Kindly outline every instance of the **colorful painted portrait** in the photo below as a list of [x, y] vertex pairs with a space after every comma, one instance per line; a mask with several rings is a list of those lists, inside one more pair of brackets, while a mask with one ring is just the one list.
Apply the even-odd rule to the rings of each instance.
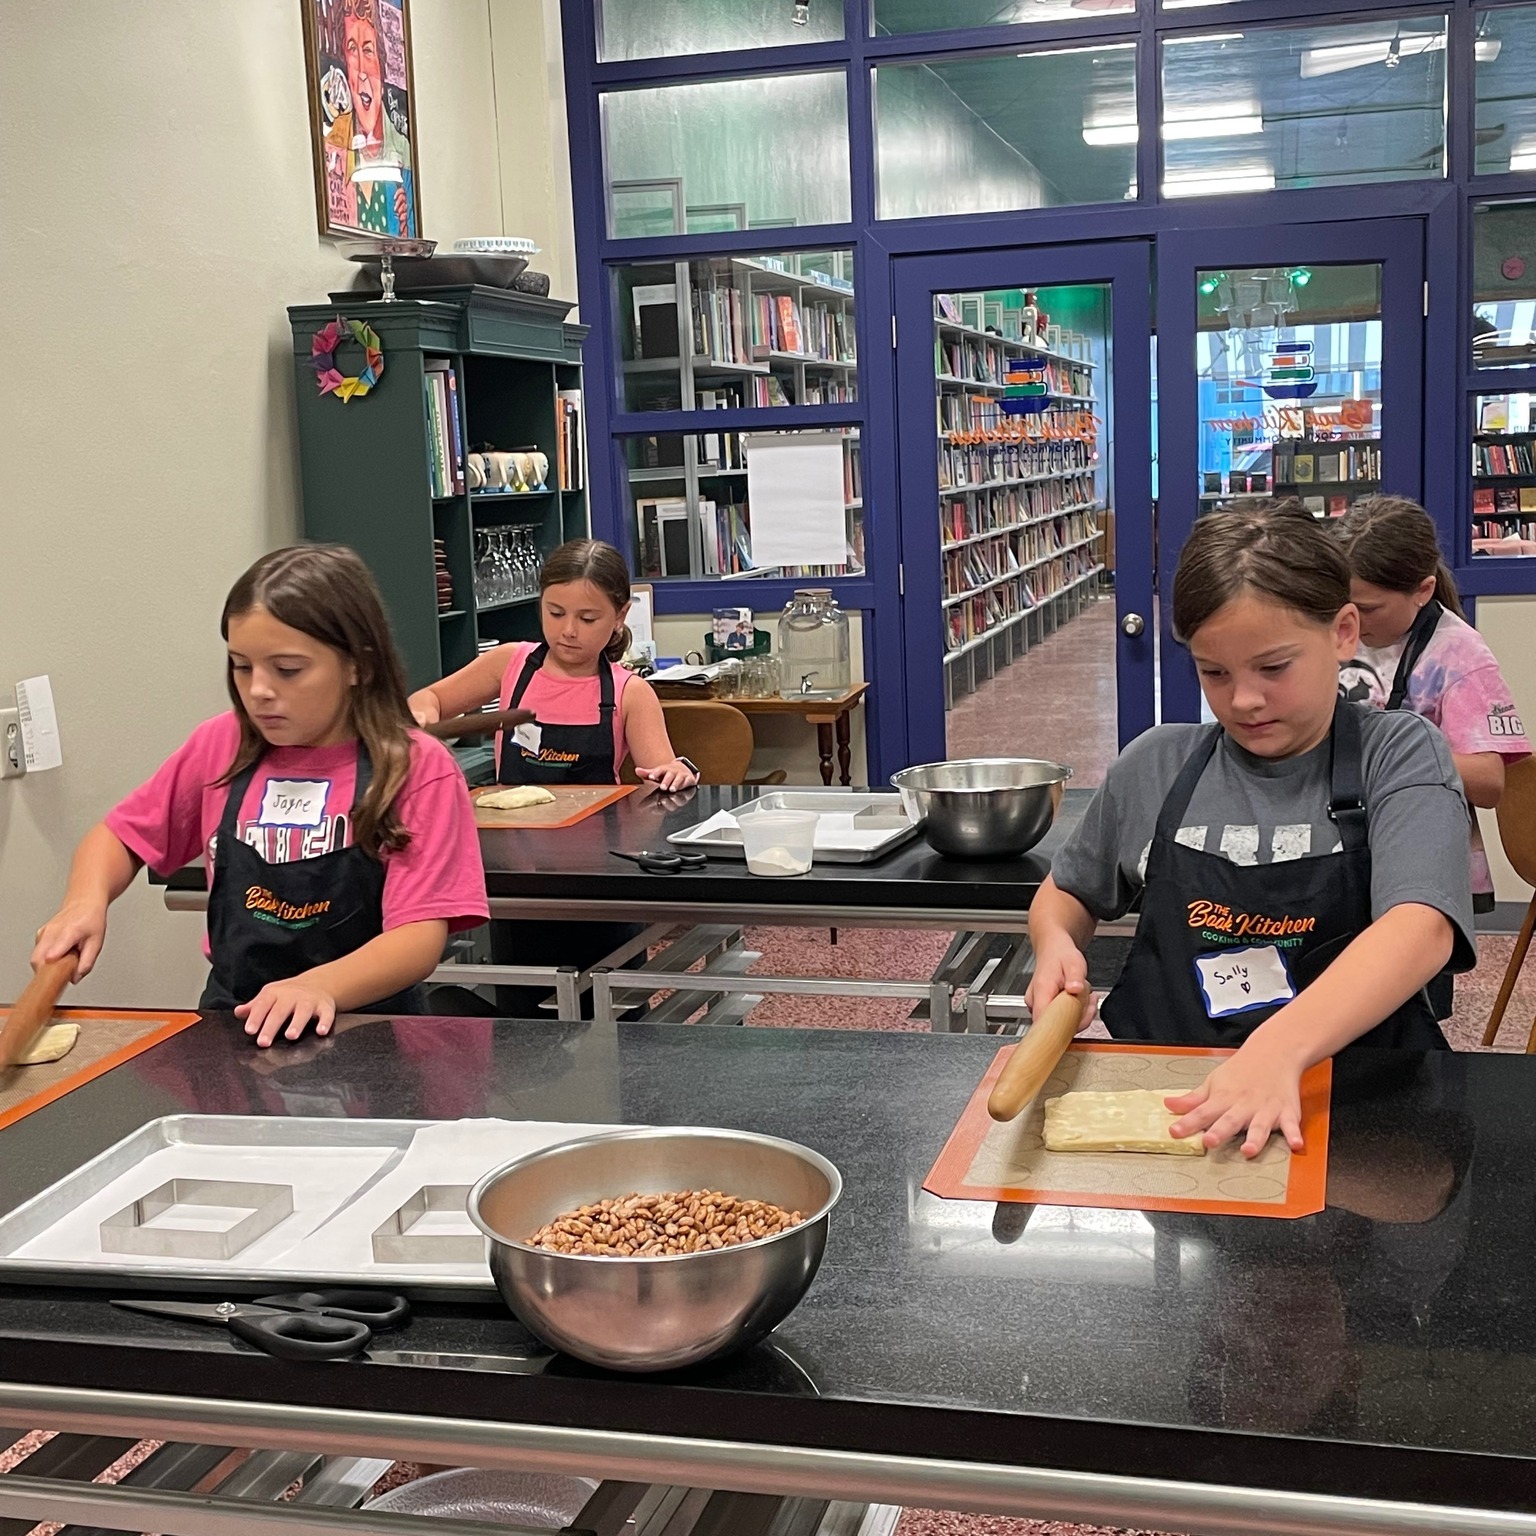
[[408, 0], [303, 0], [307, 71], [321, 234], [417, 238], [420, 234], [419, 187], [416, 174]]

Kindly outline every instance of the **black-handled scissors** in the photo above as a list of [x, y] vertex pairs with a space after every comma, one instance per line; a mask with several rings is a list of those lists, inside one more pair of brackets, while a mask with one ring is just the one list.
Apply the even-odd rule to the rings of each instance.
[[707, 857], [701, 850], [680, 850], [673, 852], [659, 852], [648, 850], [633, 852], [610, 849], [612, 855], [635, 862], [643, 871], [654, 874], [675, 874], [685, 869], [700, 870], [707, 866]]
[[251, 1302], [203, 1303], [130, 1299], [113, 1300], [112, 1305], [128, 1310], [226, 1327], [247, 1343], [278, 1359], [305, 1361], [349, 1358], [366, 1348], [376, 1332], [404, 1326], [411, 1318], [410, 1303], [403, 1295], [359, 1289], [324, 1289], [261, 1297]]

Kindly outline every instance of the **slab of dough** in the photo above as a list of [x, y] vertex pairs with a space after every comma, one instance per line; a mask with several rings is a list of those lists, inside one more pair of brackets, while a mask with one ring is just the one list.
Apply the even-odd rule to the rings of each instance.
[[1178, 1117], [1165, 1107], [1164, 1100], [1174, 1089], [1159, 1090], [1133, 1090], [1114, 1092], [1075, 1092], [1045, 1100], [1043, 1137], [1047, 1150], [1061, 1152], [1133, 1152], [1185, 1156], [1203, 1156], [1206, 1150], [1199, 1136], [1178, 1140], [1169, 1136], [1168, 1128]]
[[545, 787], [534, 785], [522, 785], [494, 791], [478, 797], [477, 804], [487, 809], [504, 810], [513, 810], [554, 803], [556, 797]]
[[79, 1024], [70, 1022], [51, 1025], [45, 1028], [27, 1052], [19, 1058], [18, 1065], [31, 1065], [51, 1063], [63, 1058], [75, 1047], [80, 1031]]

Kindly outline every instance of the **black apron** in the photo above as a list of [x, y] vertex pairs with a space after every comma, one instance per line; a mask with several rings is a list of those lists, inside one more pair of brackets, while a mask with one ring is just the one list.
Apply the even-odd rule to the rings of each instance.
[[[548, 724], [535, 720], [540, 730], [540, 750], [533, 754], [503, 731], [498, 777], [502, 784], [617, 784], [618, 778], [614, 749], [615, 689], [611, 663], [604, 656], [599, 663], [599, 702], [597, 723], [581, 725]], [[490, 946], [493, 963], [512, 965], [568, 964], [584, 971], [643, 931], [641, 925], [623, 923], [512, 921], [490, 923]], [[497, 1011], [507, 1017], [540, 1017], [540, 1001], [549, 995], [548, 987], [496, 986]], [[527, 656], [508, 701], [508, 709], [517, 709], [528, 687], [548, 656], [548, 643], [541, 643]], [[626, 964], [639, 967], [646, 957], [642, 952]]]
[[[1135, 939], [1120, 978], [1100, 1008], [1107, 1028], [1116, 1039], [1235, 1048], [1297, 992], [1308, 986], [1371, 921], [1371, 860], [1363, 792], [1360, 706], [1338, 701], [1331, 739], [1330, 817], [1338, 827], [1342, 851], [1264, 865], [1238, 865], [1175, 840], [1199, 780], [1221, 741], [1222, 727], [1211, 726], [1178, 775], [1160, 810], [1148, 857], [1141, 912]], [[1447, 1047], [1422, 990], [1350, 1046], [1421, 1050]]]
[[[1402, 709], [1405, 704], [1412, 674], [1431, 641], [1445, 610], [1437, 599], [1431, 598], [1419, 612], [1410, 630], [1396, 669], [1385, 707], [1389, 711]], [[1450, 1018], [1454, 1004], [1454, 976], [1449, 970], [1431, 979], [1426, 988], [1430, 1003], [1437, 1019]], [[1495, 904], [1492, 892], [1473, 892], [1473, 912], [1492, 912]], [[1469, 819], [1475, 824], [1475, 812], [1468, 802]]]
[[[599, 663], [599, 706], [597, 723], [584, 725], [550, 724], [534, 720], [541, 733], [538, 753], [530, 752], [503, 731], [498, 777], [502, 784], [616, 784], [613, 719], [616, 702], [611, 663], [604, 656]], [[528, 655], [508, 702], [508, 709], [517, 709], [528, 687], [548, 656], [548, 643], [541, 643]]]
[[[207, 1010], [228, 1011], [253, 999], [266, 983], [287, 979], [348, 955], [383, 932], [384, 864], [354, 845], [290, 863], [272, 864], [238, 835], [239, 809], [259, 763], [253, 763], [231, 783], [218, 831], [207, 913], [212, 969], [199, 1006]], [[418, 986], [351, 1011], [405, 1014], [426, 1013], [425, 992]], [[371, 780], [371, 760], [362, 742], [358, 741], [354, 806], [361, 802]]]

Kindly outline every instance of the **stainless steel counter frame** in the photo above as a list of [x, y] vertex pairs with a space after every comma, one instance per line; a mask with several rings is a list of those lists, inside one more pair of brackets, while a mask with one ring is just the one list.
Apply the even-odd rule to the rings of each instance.
[[[0, 1417], [81, 1434], [310, 1453], [315, 1456], [392, 1459], [603, 1477], [627, 1490], [610, 1494], [603, 1520], [582, 1528], [617, 1536], [647, 1484], [725, 1492], [697, 1499], [702, 1511], [713, 1499], [742, 1494], [859, 1504], [900, 1504], [1184, 1532], [1192, 1536], [1251, 1536], [1283, 1530], [1289, 1536], [1536, 1536], [1536, 1515], [1039, 1468], [644, 1434], [264, 1403], [0, 1383]], [[355, 1532], [363, 1536], [483, 1536], [484, 1526], [405, 1517], [243, 1506], [231, 1500], [11, 1475], [0, 1477], [0, 1516], [73, 1520], [117, 1529], [162, 1531], [168, 1536], [273, 1536], [277, 1533]], [[720, 1519], [718, 1531], [742, 1533], [757, 1529], [755, 1521]]]

